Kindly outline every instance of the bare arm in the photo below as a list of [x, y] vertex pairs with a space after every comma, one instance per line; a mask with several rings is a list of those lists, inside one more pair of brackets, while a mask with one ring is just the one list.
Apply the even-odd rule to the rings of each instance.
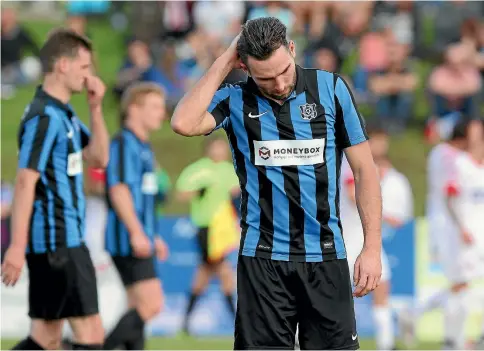
[[112, 203], [115, 211], [118, 216], [124, 224], [128, 230], [130, 237], [140, 234], [144, 233], [143, 227], [138, 218], [135, 210], [132, 196], [128, 187], [126, 184], [118, 183], [120, 184], [115, 185], [109, 189], [109, 196]]
[[368, 142], [365, 142], [345, 149], [345, 153], [354, 176], [355, 182], [355, 192], [357, 208], [361, 219], [364, 233], [364, 248], [377, 252], [381, 251], [381, 234], [382, 204], [381, 193], [378, 174], [371, 153]]
[[97, 168], [106, 168], [109, 158], [109, 136], [103, 117], [102, 110], [92, 112], [91, 117], [91, 121], [90, 125], [92, 133], [88, 146], [84, 149], [83, 154], [84, 158], [88, 164], [92, 167]]
[[11, 246], [18, 248], [20, 250], [25, 251], [28, 241], [29, 226], [35, 197], [35, 190], [37, 182], [40, 176], [39, 172], [29, 169], [20, 169], [18, 172], [14, 192], [12, 208], [12, 239]]
[[236, 37], [227, 51], [216, 60], [205, 74], [189, 91], [178, 104], [171, 120], [171, 128], [178, 134], [186, 136], [191, 136], [204, 135], [210, 132], [216, 127], [217, 123], [216, 117], [207, 111], [215, 94], [225, 78], [233, 68], [237, 68], [237, 59], [236, 48], [238, 37]]

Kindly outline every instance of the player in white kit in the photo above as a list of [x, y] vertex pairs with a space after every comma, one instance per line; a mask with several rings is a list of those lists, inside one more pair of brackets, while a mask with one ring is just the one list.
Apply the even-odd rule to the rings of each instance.
[[399, 318], [404, 342], [409, 346], [414, 343], [415, 329], [415, 323], [423, 314], [437, 308], [445, 308], [444, 313], [445, 335], [452, 335], [452, 330], [456, 330], [454, 326], [459, 319], [454, 318], [459, 301], [458, 293], [462, 286], [455, 278], [450, 267], [455, 266], [455, 255], [448, 253], [453, 244], [452, 238], [459, 231], [448, 209], [447, 185], [449, 180], [453, 178], [456, 173], [456, 161], [468, 148], [480, 143], [479, 123], [471, 123], [467, 120], [461, 120], [456, 125], [449, 140], [436, 145], [429, 154], [427, 164], [427, 186], [428, 190], [426, 214], [428, 226], [430, 247], [433, 259], [437, 260], [444, 268], [444, 272], [450, 283], [449, 287], [424, 300], [419, 302], [409, 310], [402, 311]]
[[[413, 217], [413, 197], [409, 181], [404, 175], [393, 168], [387, 156], [389, 145], [388, 135], [383, 130], [368, 130], [369, 140], [374, 160], [379, 170], [383, 203], [382, 207], [383, 221], [393, 227], [398, 227], [404, 224]], [[351, 277], [353, 279], [354, 264], [363, 247], [364, 239], [362, 226], [356, 204], [355, 195], [354, 179], [350, 168], [345, 158], [342, 167], [342, 179], [340, 203], [341, 218], [348, 261]], [[386, 254], [382, 249], [382, 275], [380, 284], [377, 289], [373, 292], [374, 316], [376, 331], [377, 348], [381, 350], [392, 350], [395, 346], [395, 342], [393, 320], [389, 300], [391, 272]]]
[[[124, 287], [114, 266], [111, 261], [110, 255], [105, 251], [104, 237], [107, 214], [107, 207], [105, 199], [105, 177], [104, 170], [100, 169], [89, 169], [87, 173], [86, 186], [86, 236], [85, 234], [86, 245], [89, 249], [92, 260], [96, 270], [100, 314], [106, 334], [110, 332], [115, 326], [120, 317], [127, 311], [127, 301], [124, 292]], [[63, 350], [69, 348], [72, 335], [71, 329], [66, 325], [64, 332]]]
[[449, 215], [454, 221], [456, 230], [449, 232], [445, 244], [441, 249], [443, 268], [445, 275], [452, 285], [451, 289], [453, 293], [449, 299], [446, 309], [446, 347], [457, 349], [465, 348], [465, 324], [470, 310], [475, 308], [470, 293], [469, 284], [479, 278], [484, 278], [484, 126], [481, 120], [471, 121], [468, 128], [468, 149], [466, 153], [459, 155], [456, 159], [453, 172], [447, 181], [446, 190]]

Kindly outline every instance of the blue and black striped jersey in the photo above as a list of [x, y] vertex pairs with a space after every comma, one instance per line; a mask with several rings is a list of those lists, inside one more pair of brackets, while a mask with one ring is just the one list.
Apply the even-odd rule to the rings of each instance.
[[18, 169], [28, 168], [39, 172], [40, 177], [36, 186], [34, 203], [30, 226], [29, 241], [27, 250], [31, 253], [42, 253], [55, 251], [59, 248], [80, 246], [83, 242], [84, 233], [85, 201], [83, 185], [83, 165], [82, 150], [89, 142], [90, 133], [85, 125], [78, 119], [70, 106], [47, 94], [40, 86], [33, 100], [27, 107], [21, 122], [18, 135], [19, 152], [18, 157]]
[[256, 256], [278, 260], [315, 262], [346, 257], [339, 212], [339, 176], [343, 149], [367, 141], [363, 119], [358, 112], [351, 93], [346, 83], [339, 75], [320, 70], [306, 69], [296, 66], [297, 79], [294, 92], [280, 105], [262, 95], [251, 78], [245, 83], [223, 86], [216, 93], [207, 110], [216, 118], [217, 128], [225, 128], [232, 149], [234, 165], [242, 187], [241, 216], [242, 231], [240, 253], [247, 256]]
[[[106, 172], [106, 177], [108, 189], [118, 184], [125, 184], [129, 188], [137, 216], [143, 227], [145, 234], [153, 241], [156, 232], [155, 197], [158, 192], [158, 185], [155, 173], [155, 158], [149, 143], [142, 141], [129, 129], [125, 128], [111, 141], [109, 163]], [[129, 233], [125, 225], [118, 217], [108, 195], [108, 214], [105, 243], [107, 251], [113, 256], [132, 256]]]

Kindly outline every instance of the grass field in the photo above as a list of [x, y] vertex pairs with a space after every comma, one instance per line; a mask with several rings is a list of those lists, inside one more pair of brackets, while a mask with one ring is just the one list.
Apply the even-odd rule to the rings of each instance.
[[[392, 140], [391, 156], [397, 168], [409, 177], [415, 194], [416, 214], [421, 215], [423, 211], [425, 188], [425, 167], [426, 147], [422, 142], [422, 136], [420, 128], [410, 130], [403, 135]], [[17, 131], [19, 122], [26, 105], [33, 95], [33, 86], [20, 88], [16, 97], [10, 100], [2, 101], [1, 108], [1, 178], [7, 180], [12, 180], [15, 176], [17, 151]], [[172, 132], [167, 122], [163, 129], [154, 135], [152, 141], [158, 162], [167, 170], [173, 181], [183, 168], [201, 155], [201, 146], [202, 138], [189, 138], [181, 137]], [[123, 59], [124, 53], [122, 36], [112, 31], [104, 21], [97, 21], [89, 24], [89, 28], [96, 52], [97, 65], [99, 73], [108, 86], [112, 86], [117, 71]], [[104, 104], [105, 118], [112, 134], [118, 128], [118, 105], [113, 95], [108, 91]], [[28, 26], [37, 40], [41, 43], [48, 32], [55, 24], [42, 22], [29, 21]], [[88, 123], [88, 111], [85, 96], [79, 95], [73, 98], [72, 103], [77, 113], [82, 120]], [[187, 208], [174, 201], [170, 201], [165, 212], [175, 214], [186, 213]]]
[[[146, 349], [153, 350], [229, 350], [233, 349], [233, 342], [231, 338], [186, 338], [182, 339], [178, 338], [167, 338], [156, 337], [148, 339]], [[425, 350], [433, 350], [440, 349], [440, 345], [435, 343], [428, 343], [416, 345], [414, 349]], [[370, 340], [362, 340], [360, 344], [361, 349], [370, 350], [375, 349], [375, 343]], [[3, 350], [12, 348], [15, 345], [16, 341], [12, 340], [1, 340], [1, 349]]]

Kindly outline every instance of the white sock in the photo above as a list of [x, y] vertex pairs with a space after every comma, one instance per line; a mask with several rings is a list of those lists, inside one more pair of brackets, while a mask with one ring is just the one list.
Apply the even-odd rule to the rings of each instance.
[[441, 307], [444, 308], [446, 304], [450, 294], [449, 290], [445, 289], [440, 291], [421, 302], [418, 302], [414, 309], [413, 308], [413, 313], [414, 319], [418, 319], [425, 313]]
[[376, 331], [376, 341], [377, 349], [382, 350], [391, 350], [395, 347], [394, 322], [392, 316], [392, 311], [389, 306], [374, 306], [373, 313]]
[[445, 339], [446, 341], [451, 343], [454, 349], [464, 349], [466, 341], [465, 336], [465, 327], [469, 310], [467, 301], [468, 297], [467, 291], [465, 290], [458, 293], [450, 293], [444, 313]]

